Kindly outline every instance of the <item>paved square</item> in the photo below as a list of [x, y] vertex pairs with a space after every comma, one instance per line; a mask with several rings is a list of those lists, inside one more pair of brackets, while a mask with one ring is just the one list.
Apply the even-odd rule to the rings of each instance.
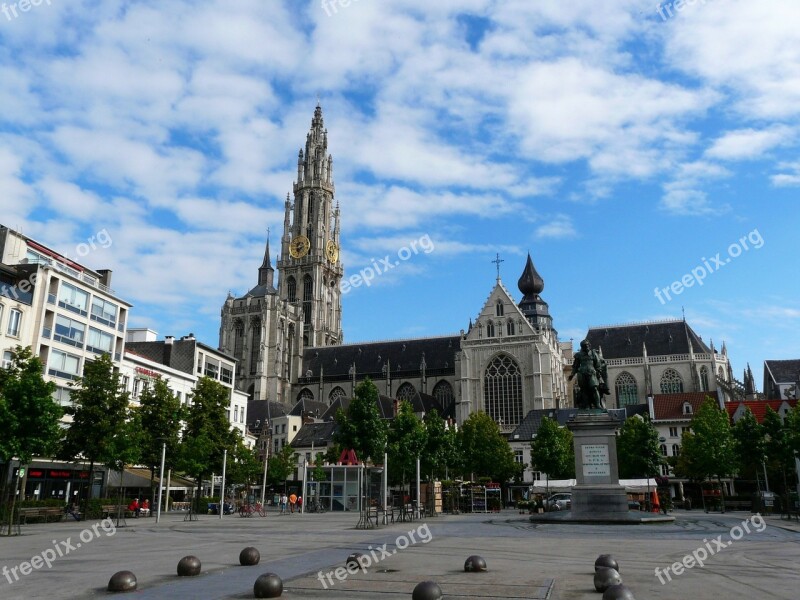
[[[0, 569], [7, 567], [0, 579], [0, 599], [109, 597], [105, 588], [112, 573], [125, 569], [135, 572], [139, 583], [138, 599], [187, 598], [253, 598], [252, 586], [259, 574], [276, 571], [284, 580], [284, 597], [329, 599], [410, 598], [415, 584], [428, 578], [438, 581], [447, 598], [551, 598], [559, 600], [599, 600], [592, 583], [594, 559], [603, 552], [616, 556], [624, 581], [640, 599], [675, 600], [738, 597], [795, 600], [800, 586], [800, 526], [768, 516], [762, 531], [737, 532], [750, 513], [705, 514], [701, 512], [677, 512], [675, 524], [635, 526], [536, 525], [512, 510], [497, 514], [443, 516], [366, 531], [353, 529], [358, 518], [350, 512], [253, 518], [201, 516], [197, 522], [184, 522], [182, 514], [168, 514], [157, 527], [154, 518], [128, 519], [128, 526], [111, 532], [90, 523], [65, 522], [24, 526], [22, 536], [0, 538]], [[364, 574], [360, 572], [324, 586], [319, 577], [342, 566], [351, 552], [371, 553], [381, 559]], [[654, 570], [669, 568], [702, 548], [713, 548], [704, 564], [670, 571], [671, 580], [661, 584]], [[192, 553], [202, 560], [202, 575], [189, 579], [176, 577], [177, 561]], [[262, 562], [256, 567], [239, 567], [238, 554], [246, 545], [259, 548]], [[471, 554], [484, 556], [490, 570], [485, 573], [463, 573], [464, 560]], [[36, 567], [31, 558], [61, 548], [63, 555]], [[19, 566], [24, 562], [33, 564], [25, 575]], [[715, 538], [727, 544], [718, 550]]]

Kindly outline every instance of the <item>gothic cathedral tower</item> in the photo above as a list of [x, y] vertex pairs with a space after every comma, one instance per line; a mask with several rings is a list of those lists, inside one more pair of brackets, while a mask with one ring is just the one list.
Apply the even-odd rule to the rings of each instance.
[[297, 179], [293, 186], [294, 201], [290, 202], [288, 194], [285, 204], [284, 230], [281, 242], [281, 257], [277, 264], [280, 275], [278, 293], [281, 299], [300, 306], [303, 312], [303, 346], [310, 347], [337, 345], [342, 343], [340, 282], [343, 276], [343, 266], [340, 260], [340, 214], [338, 204], [334, 206], [333, 160], [328, 151], [327, 131], [324, 127], [321, 106], [317, 104], [304, 149], [300, 149], [297, 168]]

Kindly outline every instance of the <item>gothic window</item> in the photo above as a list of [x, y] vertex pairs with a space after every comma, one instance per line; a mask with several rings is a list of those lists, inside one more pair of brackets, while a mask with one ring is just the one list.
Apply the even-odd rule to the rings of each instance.
[[662, 456], [668, 456], [668, 453], [666, 444], [661, 444], [660, 447], [660, 449]]
[[719, 367], [718, 372], [718, 378], [724, 381], [725, 379], [725, 375], [724, 371], [722, 367]]
[[342, 400], [346, 398], [346, 394], [343, 388], [338, 386], [331, 390], [328, 397], [330, 405], [338, 400]]
[[[308, 201], [307, 220], [308, 223], [311, 223], [313, 218], [314, 202], [314, 195], [310, 192]], [[315, 179], [317, 174], [316, 171], [316, 163], [315, 166]]]
[[486, 332], [486, 336], [492, 338], [490, 337], [495, 337], [495, 327], [493, 322], [489, 321], [487, 324]]
[[498, 300], [496, 304], [496, 316], [503, 316], [504, 314], [504, 308], [503, 304], [501, 300]]
[[680, 445], [676, 444], [672, 444], [672, 456], [676, 457], [680, 455]]
[[683, 382], [678, 372], [673, 369], [667, 369], [661, 377], [660, 384], [660, 389], [662, 394], [675, 393], [683, 393]]
[[297, 298], [296, 289], [296, 281], [294, 277], [290, 276], [287, 280], [287, 298], [289, 302], [295, 302]]
[[416, 395], [416, 391], [413, 385], [407, 382], [399, 387], [395, 398], [399, 401], [406, 401], [411, 402]]
[[313, 281], [310, 275], [306, 275], [303, 280], [303, 300], [304, 320], [304, 324], [309, 325], [311, 324], [312, 301], [313, 297]]
[[244, 332], [244, 324], [238, 319], [235, 324], [234, 335], [234, 356], [239, 359], [243, 358]]
[[252, 340], [250, 352], [250, 374], [256, 374], [258, 364], [261, 341], [261, 323], [259, 319], [254, 319], [252, 322]]
[[454, 400], [454, 396], [453, 389], [449, 382], [443, 380], [437, 383], [433, 389], [432, 395], [437, 399], [443, 410], [446, 412], [452, 404]]
[[296, 398], [298, 402], [310, 401], [314, 401], [314, 395], [312, 391], [307, 388], [303, 388]]
[[709, 372], [707, 366], [702, 366], [700, 370], [700, 379], [701, 391], [705, 392], [709, 390], [709, 378], [708, 380]]
[[495, 421], [505, 426], [513, 426], [519, 424], [523, 416], [522, 385], [522, 378], [520, 370], [513, 358], [508, 355], [502, 354], [495, 357], [487, 366], [484, 376], [484, 404], [487, 413]]
[[295, 348], [295, 329], [294, 324], [290, 324], [288, 330], [288, 339], [287, 346], [284, 350], [285, 354], [285, 361], [286, 377], [287, 381], [291, 381], [293, 376], [292, 371], [292, 357], [294, 356]]
[[620, 408], [629, 405], [633, 405], [638, 403], [638, 394], [637, 383], [634, 377], [629, 372], [622, 372], [616, 379], [615, 388], [617, 400], [617, 407]]
[[513, 321], [509, 320], [506, 327], [508, 336], [512, 336], [515, 335], [515, 326]]

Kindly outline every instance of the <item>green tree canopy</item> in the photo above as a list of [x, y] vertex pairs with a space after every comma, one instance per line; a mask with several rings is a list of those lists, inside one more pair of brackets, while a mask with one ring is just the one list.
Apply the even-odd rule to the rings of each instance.
[[748, 407], [744, 414], [736, 423], [732, 429], [736, 457], [739, 469], [757, 475], [757, 471], [763, 460], [766, 452], [764, 432], [764, 428], [757, 420]]
[[0, 370], [0, 439], [0, 459], [10, 465], [10, 460], [16, 456], [23, 465], [29, 463], [34, 456], [51, 456], [56, 450], [62, 434], [62, 430], [59, 424], [64, 411], [52, 397], [56, 387], [55, 383], [45, 381], [42, 376], [43, 369], [41, 361], [33, 355], [30, 349], [18, 346], [12, 353], [11, 364], [6, 368]]
[[445, 421], [435, 409], [425, 415], [424, 422], [427, 433], [426, 443], [422, 453], [422, 469], [425, 474], [434, 478], [442, 477], [458, 470], [461, 463], [457, 432], [454, 427], [448, 427]]
[[278, 486], [282, 486], [296, 467], [295, 451], [291, 446], [287, 445], [282, 448], [279, 452], [270, 457], [268, 468], [268, 482], [273, 485]]
[[260, 459], [256, 448], [248, 448], [245, 444], [240, 435], [236, 435], [236, 439], [232, 454], [229, 452], [226, 476], [226, 485], [244, 485], [249, 494], [250, 487], [254, 484], [258, 482], [263, 473], [263, 463]]
[[406, 401], [401, 401], [398, 408], [398, 413], [389, 425], [388, 434], [389, 482], [394, 483], [403, 483], [415, 477], [417, 459], [421, 457], [427, 441], [427, 432], [423, 423], [414, 413], [412, 405]]
[[649, 420], [643, 419], [637, 416], [632, 416], [625, 421], [620, 429], [616, 442], [619, 471], [619, 477], [627, 479], [643, 477], [647, 478], [659, 475], [659, 470], [663, 460], [659, 445], [658, 432]]
[[177, 463], [178, 468], [196, 478], [199, 488], [202, 478], [221, 471], [225, 449], [231, 452], [235, 449], [237, 436], [231, 429], [226, 412], [230, 402], [229, 389], [213, 379], [203, 376], [197, 383], [191, 397], [186, 417], [186, 423]]
[[556, 420], [544, 416], [541, 421], [536, 437], [531, 442], [531, 466], [536, 470], [547, 474], [549, 479], [565, 479], [574, 477], [575, 472], [572, 434], [568, 429], [560, 427]]
[[67, 431], [59, 456], [70, 461], [82, 456], [90, 462], [90, 471], [94, 464], [101, 463], [113, 470], [120, 470], [122, 465], [138, 462], [141, 448], [139, 423], [129, 408], [129, 394], [123, 388], [120, 375], [114, 368], [110, 355], [104, 354], [99, 357], [85, 362], [83, 376], [74, 383], [71, 398], [72, 405], [65, 410], [73, 419]]
[[791, 420], [785, 424], [780, 415], [767, 405], [766, 412], [763, 423], [763, 427], [765, 435], [765, 451], [771, 469], [781, 476], [781, 482], [785, 494], [787, 486], [787, 472], [793, 471], [794, 455], [790, 432]]
[[162, 448], [162, 444], [166, 444], [165, 467], [174, 467], [180, 441], [181, 422], [184, 417], [184, 411], [179, 399], [175, 395], [164, 380], [156, 379], [152, 385], [146, 385], [139, 397], [139, 404], [138, 413], [141, 420], [142, 428], [141, 446], [142, 450], [141, 462], [151, 470], [151, 483], [155, 472], [160, 467]]
[[365, 462], [369, 459], [378, 461], [382, 460], [387, 441], [387, 426], [385, 421], [381, 418], [378, 406], [378, 389], [370, 379], [366, 379], [356, 386], [354, 396], [346, 411], [339, 409], [335, 417], [338, 427], [333, 440], [342, 448], [354, 450], [359, 460]]
[[681, 453], [675, 466], [676, 475], [699, 481], [716, 478], [718, 481], [733, 474], [737, 466], [735, 444], [727, 412], [720, 409], [713, 399], [707, 398], [694, 415], [691, 424], [691, 431], [683, 433]]
[[497, 424], [489, 415], [483, 412], [474, 412], [463, 424], [459, 433], [464, 462], [464, 476], [468, 474], [474, 477], [489, 477], [494, 481], [502, 483], [507, 481], [520, 472], [520, 465], [515, 464], [514, 455], [506, 439], [501, 433]]

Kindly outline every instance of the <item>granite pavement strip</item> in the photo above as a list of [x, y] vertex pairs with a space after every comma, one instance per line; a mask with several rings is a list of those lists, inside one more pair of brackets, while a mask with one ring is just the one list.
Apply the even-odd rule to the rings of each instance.
[[[662, 585], [653, 570], [664, 569], [720, 535], [728, 542], [732, 528], [751, 516], [747, 512], [713, 513], [676, 511], [674, 525], [534, 525], [516, 511], [506, 510], [499, 514], [449, 515], [365, 531], [353, 529], [358, 517], [353, 512], [240, 518], [203, 515], [195, 522], [183, 522], [183, 513], [167, 513], [157, 527], [154, 518], [129, 519], [111, 535], [98, 527], [99, 536], [87, 529], [93, 522], [67, 522], [22, 526], [23, 536], [0, 538], [0, 567], [10, 569], [57, 545], [68, 554], [27, 575], [0, 574], [0, 599], [111, 597], [104, 589], [113, 572], [127, 568], [137, 575], [140, 590], [124, 597], [143, 599], [178, 598], [253, 598], [252, 586], [259, 574], [272, 571], [284, 579], [284, 598], [327, 599], [410, 598], [415, 584], [429, 578], [439, 582], [447, 598], [517, 598], [565, 600], [599, 599], [592, 586], [593, 562], [599, 553], [612, 553], [620, 563], [622, 577], [639, 599], [672, 600], [748, 597], [759, 600], [800, 598], [800, 524], [767, 516], [764, 532], [752, 532], [707, 559], [704, 567], [695, 566]], [[342, 565], [352, 551], [383, 556], [378, 549], [384, 543], [389, 554], [365, 573], [360, 572], [341, 581], [325, 574]], [[192, 578], [177, 578], [175, 569], [180, 558], [191, 553], [202, 559], [202, 575]], [[238, 566], [239, 551], [250, 544], [261, 551], [261, 563], [253, 568]], [[471, 554], [480, 554], [488, 561], [488, 573], [463, 573], [463, 562]], [[403, 547], [413, 529], [417, 542]]]

